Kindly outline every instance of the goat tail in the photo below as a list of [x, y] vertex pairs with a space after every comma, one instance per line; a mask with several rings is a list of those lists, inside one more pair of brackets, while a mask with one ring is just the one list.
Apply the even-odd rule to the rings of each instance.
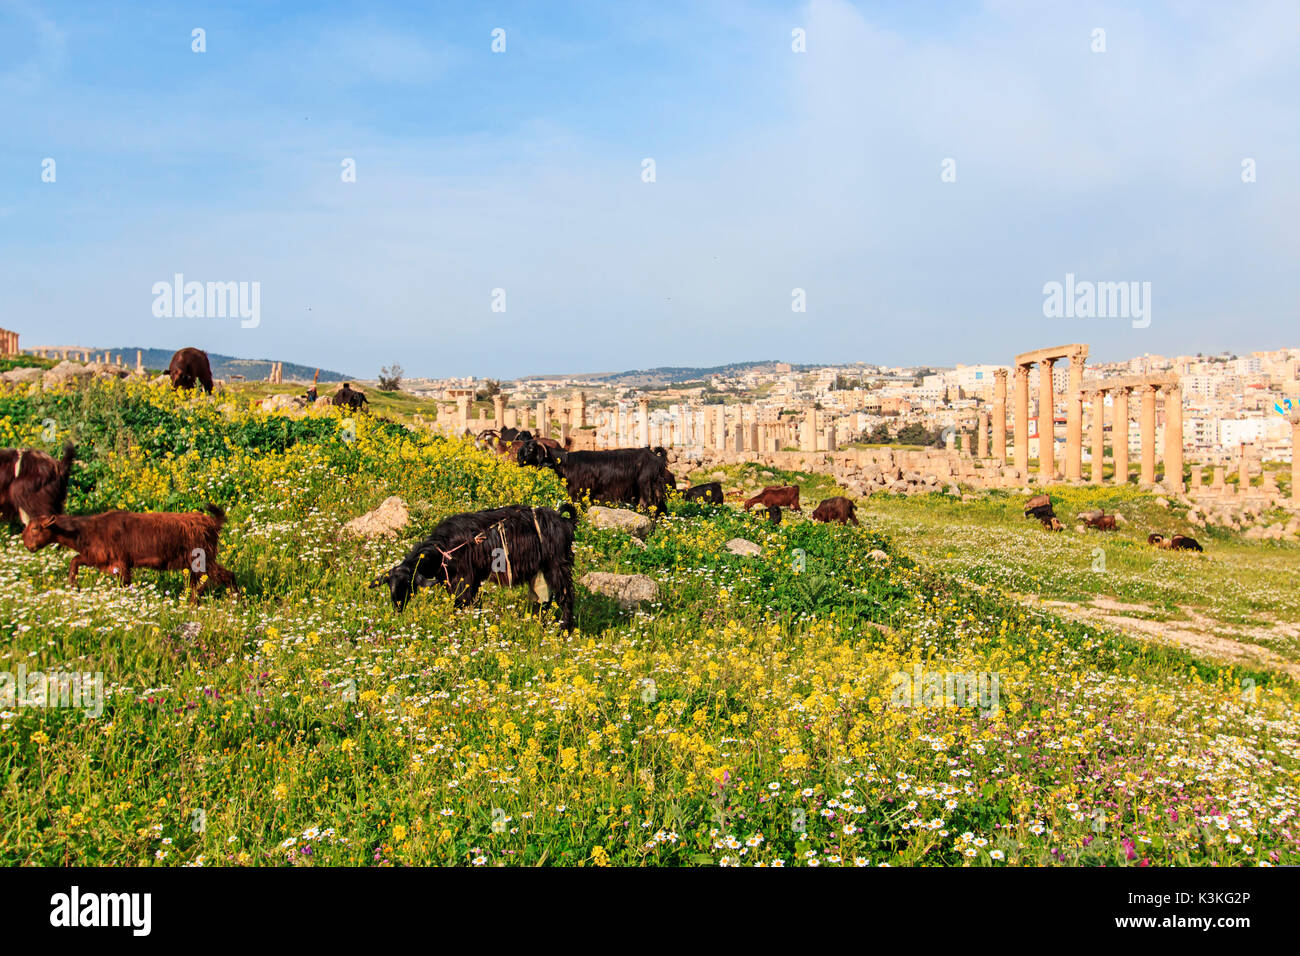
[[578, 517], [578, 512], [575, 506], [569, 502], [563, 502], [557, 506], [556, 511], [563, 517], [567, 517], [570, 522], [576, 524]]
[[226, 522], [226, 514], [224, 510], [215, 504], [208, 502], [205, 505], [203, 510], [215, 519], [219, 528]]

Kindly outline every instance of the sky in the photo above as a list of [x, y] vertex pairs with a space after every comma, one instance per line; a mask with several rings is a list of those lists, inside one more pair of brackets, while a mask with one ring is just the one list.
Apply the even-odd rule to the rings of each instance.
[[[286, 360], [367, 377], [396, 361], [412, 376], [511, 377], [764, 360], [933, 366], [1009, 362], [1016, 353], [1068, 342], [1089, 342], [1094, 360], [1300, 346], [1295, 277], [1300, 248], [1300, 2], [871, 2], [365, 3], [52, 3], [0, 0], [0, 327], [20, 331], [23, 345], [197, 347], [242, 357]], [[1149, 324], [1122, 317], [1047, 317], [1044, 286], [1075, 281], [1150, 283]], [[160, 315], [155, 286], [183, 281], [258, 283], [257, 323], [218, 315]]]

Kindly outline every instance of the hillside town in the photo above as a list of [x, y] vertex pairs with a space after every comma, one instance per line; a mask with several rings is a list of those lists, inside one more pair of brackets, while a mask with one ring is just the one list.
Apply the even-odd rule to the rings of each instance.
[[[509, 394], [509, 404], [535, 406], [544, 401], [559, 408], [581, 399], [602, 447], [618, 436], [631, 436], [619, 421], [633, 421], [646, 404], [650, 445], [701, 445], [746, 451], [832, 451], [849, 444], [936, 444], [977, 453], [978, 439], [964, 446], [978, 430], [982, 412], [992, 414], [998, 373], [1013, 374], [1013, 365], [958, 365], [953, 369], [856, 364], [815, 367], [763, 362], [745, 370], [653, 387], [622, 386], [615, 376], [538, 377], [490, 384]], [[1089, 364], [1087, 383], [1161, 374], [1173, 375], [1182, 388], [1182, 445], [1188, 458], [1206, 464], [1235, 463], [1244, 444], [1259, 461], [1291, 461], [1291, 410], [1300, 405], [1300, 347], [1233, 355], [1169, 357], [1147, 354], [1123, 361]], [[409, 380], [403, 387], [431, 399], [454, 402], [459, 398], [487, 398], [485, 379]], [[1071, 386], [1069, 367], [1053, 367], [1054, 425], [1067, 427], [1067, 399]], [[1032, 375], [1028, 394], [1034, 409], [1028, 424], [1031, 457], [1038, 458], [1040, 383]], [[715, 423], [708, 441], [696, 440], [706, 430], [704, 409], [724, 406], [728, 433], [719, 437]], [[1166, 448], [1167, 417], [1161, 409], [1155, 424], [1155, 444]], [[1131, 428], [1128, 438], [1130, 453], [1141, 453], [1141, 432]], [[1103, 414], [1113, 422], [1115, 396], [1106, 395]], [[757, 425], [753, 442], [745, 432]]]

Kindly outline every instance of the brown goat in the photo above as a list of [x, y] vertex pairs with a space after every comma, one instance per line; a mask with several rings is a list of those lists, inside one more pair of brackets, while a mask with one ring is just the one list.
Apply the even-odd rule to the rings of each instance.
[[813, 520], [829, 523], [851, 524], [857, 526], [859, 522], [855, 514], [855, 506], [851, 500], [842, 496], [836, 496], [824, 500], [817, 506], [812, 515]]
[[69, 443], [65, 448], [62, 462], [45, 453], [34, 449], [0, 449], [0, 515], [11, 523], [16, 520], [25, 525], [34, 517], [62, 514], [72, 465], [76, 449]]
[[209, 503], [203, 512], [169, 513], [142, 513], [115, 511], [86, 516], [46, 516], [33, 519], [22, 532], [23, 543], [33, 552], [53, 542], [76, 551], [69, 568], [69, 583], [76, 586], [79, 568], [84, 565], [118, 576], [123, 587], [131, 583], [132, 569], [138, 567], [163, 571], [189, 569], [190, 599], [194, 603], [210, 582], [237, 591], [234, 576], [216, 561], [220, 531], [225, 521], [224, 511]]
[[1077, 517], [1077, 521], [1088, 527], [1100, 530], [1115, 530], [1117, 526], [1117, 519], [1115, 514], [1107, 515], [1103, 510], [1080, 513]]
[[205, 351], [191, 347], [185, 347], [175, 352], [169, 364], [167, 373], [175, 389], [189, 389], [199, 385], [209, 394], [213, 391], [213, 379], [208, 355]]
[[798, 486], [769, 486], [757, 495], [745, 501], [743, 510], [748, 511], [755, 505], [785, 507], [795, 511], [801, 511]]

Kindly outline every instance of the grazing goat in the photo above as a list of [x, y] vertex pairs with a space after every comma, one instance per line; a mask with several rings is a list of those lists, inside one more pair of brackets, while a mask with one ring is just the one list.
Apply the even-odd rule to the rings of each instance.
[[62, 513], [66, 497], [72, 464], [75, 457], [75, 447], [67, 444], [61, 462], [41, 451], [32, 449], [0, 449], [0, 515], [12, 524], [16, 521], [24, 525], [36, 517]]
[[521, 465], [552, 468], [566, 483], [570, 499], [622, 503], [652, 508], [656, 514], [663, 514], [670, 475], [666, 466], [667, 454], [663, 448], [643, 448], [569, 452], [544, 445], [542, 440], [536, 439], [525, 444], [519, 449], [517, 461]]
[[363, 392], [351, 388], [349, 382], [344, 382], [341, 387], [331, 398], [331, 404], [338, 407], [346, 407], [353, 411], [360, 411], [363, 404], [368, 406], [368, 399]]
[[708, 503], [720, 505], [724, 503], [724, 495], [722, 486], [720, 482], [708, 482], [688, 488], [683, 494], [684, 501], [702, 501]]
[[822, 501], [814, 511], [812, 515], [813, 519], [820, 522], [859, 525], [855, 512], [855, 507], [852, 501], [842, 496], [835, 496]]
[[1054, 515], [1050, 517], [1044, 517], [1040, 519], [1041, 523], [1045, 530], [1052, 531], [1063, 531], [1063, 524]]
[[787, 507], [795, 511], [801, 511], [798, 486], [769, 486], [757, 495], [745, 501], [743, 510], [748, 511], [755, 505]]
[[574, 527], [578, 510], [566, 502], [556, 510], [518, 505], [454, 515], [444, 520], [396, 566], [370, 582], [369, 588], [388, 587], [394, 608], [400, 612], [421, 588], [441, 584], [455, 599], [456, 607], [465, 607], [474, 600], [483, 581], [491, 580], [503, 586], [530, 586], [539, 604], [559, 603], [564, 630], [573, 631], [574, 593], [572, 580]]
[[1115, 530], [1117, 527], [1116, 515], [1106, 515], [1104, 512], [1098, 515], [1089, 515], [1083, 516], [1083, 522], [1088, 526], [1098, 530]]
[[79, 569], [83, 564], [117, 576], [123, 586], [131, 584], [132, 570], [137, 567], [163, 571], [189, 569], [190, 599], [194, 603], [210, 583], [238, 591], [233, 574], [216, 562], [220, 531], [226, 519], [223, 510], [209, 502], [203, 512], [169, 513], [143, 513], [112, 511], [86, 516], [47, 516], [33, 519], [23, 531], [22, 540], [29, 550], [35, 551], [53, 542], [76, 551], [69, 568], [69, 583], [76, 586]]
[[1024, 508], [1024, 516], [1028, 518], [1032, 517], [1039, 520], [1050, 519], [1055, 517], [1050, 497], [1046, 494], [1040, 494], [1029, 499]]
[[186, 347], [176, 351], [170, 361], [167, 372], [174, 388], [193, 388], [196, 383], [201, 385], [206, 393], [211, 393], [213, 389], [213, 379], [208, 356], [205, 351], [191, 347]]
[[1167, 550], [1183, 550], [1203, 552], [1203, 547], [1193, 537], [1176, 534], [1169, 539], [1158, 533], [1151, 533], [1148, 537], [1148, 544]]

